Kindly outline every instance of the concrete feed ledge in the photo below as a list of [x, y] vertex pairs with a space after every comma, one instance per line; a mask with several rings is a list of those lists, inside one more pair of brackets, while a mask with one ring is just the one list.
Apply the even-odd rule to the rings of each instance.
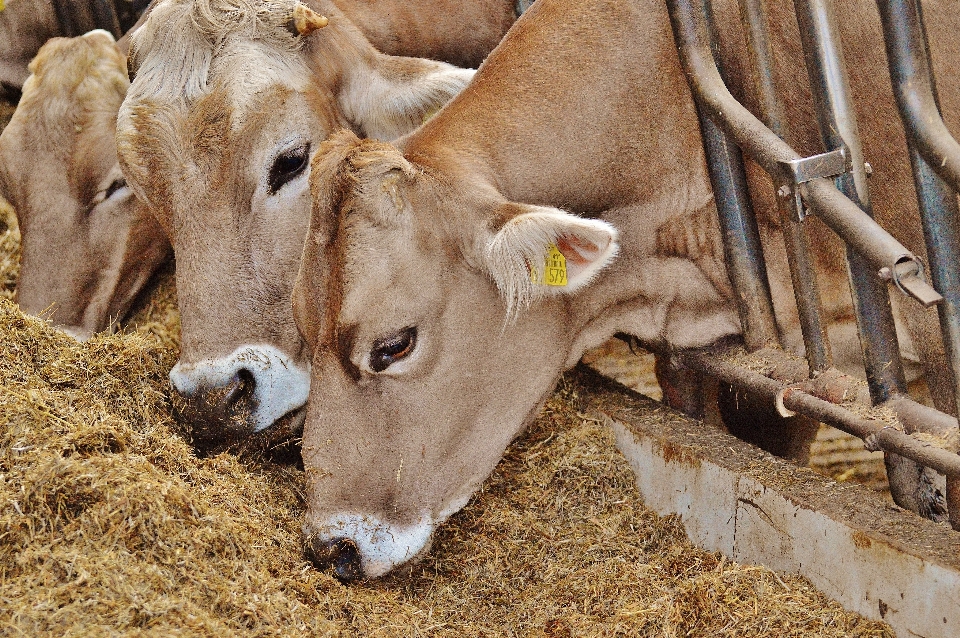
[[839, 483], [770, 455], [718, 429], [693, 420], [580, 366], [569, 377], [590, 412], [598, 413], [613, 429], [618, 445], [633, 467], [646, 505], [662, 515], [679, 514], [691, 540], [702, 548], [723, 553], [732, 560], [805, 576], [821, 591], [862, 616], [887, 621], [899, 637], [960, 637], [960, 533], [902, 510], [861, 485]]

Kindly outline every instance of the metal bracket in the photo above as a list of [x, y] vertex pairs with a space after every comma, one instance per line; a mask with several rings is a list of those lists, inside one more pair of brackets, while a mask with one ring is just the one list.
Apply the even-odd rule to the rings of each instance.
[[777, 192], [780, 197], [786, 199], [792, 196], [794, 212], [797, 220], [802, 222], [809, 214], [804, 208], [799, 188], [801, 184], [815, 179], [835, 177], [852, 170], [852, 163], [849, 151], [844, 145], [832, 151], [804, 158], [778, 162], [782, 169], [781, 183]]
[[900, 291], [918, 301], [925, 307], [929, 308], [943, 301], [943, 297], [923, 278], [923, 269], [919, 258], [904, 257], [894, 265], [892, 269], [888, 267], [881, 268], [879, 275], [881, 279], [893, 282]]

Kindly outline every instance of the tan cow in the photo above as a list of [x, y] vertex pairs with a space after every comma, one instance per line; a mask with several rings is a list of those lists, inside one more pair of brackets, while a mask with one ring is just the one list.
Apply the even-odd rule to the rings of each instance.
[[0, 79], [0, 93], [18, 94], [29, 73], [28, 64], [47, 40], [54, 37], [75, 37], [95, 29], [104, 29], [117, 35], [131, 27], [147, 5], [146, 0], [8, 0], [0, 3]]
[[[703, 347], [741, 331], [720, 255], [716, 215], [693, 103], [679, 64], [665, 6], [658, 0], [539, 0], [511, 29], [468, 87], [435, 118], [392, 145], [340, 133], [324, 143], [312, 166], [313, 215], [294, 295], [294, 315], [312, 353], [312, 385], [303, 438], [308, 507], [304, 529], [308, 554], [343, 580], [379, 576], [426, 551], [434, 528], [463, 506], [497, 462], [508, 443], [534, 415], [564, 369], [616, 332], [626, 332], [659, 349]], [[776, 215], [761, 207], [774, 290], [781, 310], [792, 293], [777, 243]], [[817, 146], [808, 93], [793, 84], [787, 115], [804, 150]], [[892, 164], [898, 143], [887, 127], [861, 118], [868, 158]], [[896, 177], [899, 198], [880, 188], [877, 208], [914, 209], [908, 172]], [[856, 81], [883, 85], [882, 43], [879, 57], [859, 49]], [[865, 0], [844, 9], [857, 12], [846, 33], [878, 31], [875, 9]], [[724, 30], [738, 23], [735, 3], [714, 3]], [[781, 40], [791, 34], [789, 8], [780, 7], [776, 32]], [[796, 319], [783, 312], [779, 323], [788, 341], [797, 341]], [[780, 59], [787, 74], [803, 74], [795, 53]], [[888, 86], [863, 107], [868, 114], [891, 96]], [[831, 298], [826, 307], [835, 320], [848, 308]], [[832, 295], [843, 268], [827, 270]], [[960, 18], [953, 11], [946, 28], [956, 32]], [[689, 226], [685, 238], [674, 232], [680, 219]]]
[[[8, 133], [0, 139], [0, 155], [6, 168], [8, 189], [0, 183], [0, 193], [15, 204], [22, 225], [30, 229], [23, 237], [24, 269], [17, 289], [22, 309], [35, 314], [42, 312], [69, 333], [81, 338], [113, 326], [123, 315], [151, 272], [172, 253], [165, 235], [123, 184], [116, 158], [113, 125], [127, 85], [125, 62], [127, 35], [116, 44], [125, 57], [118, 56], [106, 31], [99, 36], [72, 44], [51, 44], [39, 53], [34, 74]], [[385, 50], [477, 65], [514, 20], [512, 4], [503, 0], [474, 0], [454, 5], [447, 0], [421, 0], [414, 4], [378, 3], [373, 7], [363, 0], [340, 0], [340, 4]], [[17, 76], [21, 61], [26, 73], [26, 56], [50, 35], [95, 24], [90, 2], [48, 2], [18, 2], [0, 14], [0, 79]], [[53, 4], [72, 10], [66, 26], [59, 20]], [[80, 119], [96, 120], [96, 124], [77, 126]], [[20, 90], [22, 81], [7, 83]], [[291, 252], [299, 252], [300, 245], [290, 247]], [[137, 2], [140, 12], [147, 2]]]
[[[178, 296], [182, 322], [182, 357], [170, 374], [181, 414], [193, 427], [198, 444], [227, 444], [268, 428], [283, 417], [300, 419], [309, 388], [308, 358], [292, 318], [289, 300], [309, 219], [308, 159], [330, 133], [345, 126], [365, 135], [389, 140], [410, 131], [465, 86], [474, 72], [439, 62], [385, 55], [378, 52], [336, 6], [326, 0], [310, 3], [316, 12], [292, 0], [160, 0], [132, 39], [131, 60], [137, 75], [120, 110], [118, 144], [123, 170], [133, 190], [149, 205], [171, 239], [176, 255]], [[294, 12], [313, 21], [312, 31], [295, 36], [290, 29]], [[319, 29], [320, 14], [329, 17], [329, 25]]]
[[[422, 57], [445, 61], [459, 66], [475, 68], [498, 42], [515, 19], [515, 2], [510, 0], [336, 0], [336, 4], [367, 37], [378, 50], [395, 55]], [[28, 74], [27, 65], [45, 41], [54, 37], [74, 37], [94, 29], [126, 31], [146, 8], [147, 0], [5, 0], [0, 6], [0, 93], [18, 94]]]
[[116, 116], [129, 84], [125, 56], [119, 52], [112, 36], [104, 31], [93, 31], [79, 38], [54, 38], [43, 46], [32, 63], [17, 110], [0, 137], [0, 193], [16, 209], [22, 237], [22, 257], [16, 299], [25, 313], [44, 314], [72, 335], [83, 339], [120, 321], [155, 270], [173, 255], [165, 234], [146, 208], [127, 187], [117, 161], [115, 137]]

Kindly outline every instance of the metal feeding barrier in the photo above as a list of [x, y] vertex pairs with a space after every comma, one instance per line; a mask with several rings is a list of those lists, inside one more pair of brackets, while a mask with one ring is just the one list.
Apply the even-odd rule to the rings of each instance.
[[[924, 281], [922, 262], [873, 220], [864, 161], [831, 0], [794, 0], [817, 121], [826, 153], [804, 158], [786, 143], [781, 105], [773, 88], [772, 59], [763, 0], [738, 0], [750, 62], [748, 81], [758, 97], [761, 121], [732, 97], [721, 76], [709, 0], [666, 0], [682, 64], [696, 101], [723, 235], [727, 267], [735, 293], [746, 349], [771, 364], [764, 373], [735, 363], [727, 351], [701, 351], [679, 355], [683, 365], [772, 400], [782, 414], [800, 413], [862, 438], [869, 449], [884, 451], [891, 493], [898, 504], [930, 518], [943, 517], [944, 505], [953, 529], [960, 529], [960, 463], [957, 419], [909, 399], [888, 292], [889, 284], [925, 307], [937, 304], [946, 355], [953, 371], [960, 372], [960, 243], [956, 191], [960, 189], [960, 145], [950, 136], [941, 118], [919, 0], [878, 0], [895, 95], [907, 136], [933, 286]], [[872, 406], [892, 409], [894, 421], [871, 418], [840, 404], [852, 380], [833, 369], [816, 277], [802, 224], [807, 215], [816, 215], [844, 241], [850, 284]], [[806, 364], [771, 346], [777, 344], [777, 331], [758, 227], [749, 197], [742, 152], [769, 173], [776, 187], [786, 248], [807, 357]], [[923, 488], [929, 469], [946, 475], [946, 495]], [[960, 374], [953, 374], [953, 396], [960, 405]]]

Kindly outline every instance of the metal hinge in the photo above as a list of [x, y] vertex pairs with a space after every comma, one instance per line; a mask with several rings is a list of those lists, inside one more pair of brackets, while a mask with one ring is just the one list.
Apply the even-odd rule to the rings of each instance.
[[830, 152], [778, 163], [783, 169], [783, 178], [778, 188], [777, 193], [779, 197], [786, 199], [792, 196], [795, 215], [798, 221], [803, 221], [809, 214], [803, 204], [799, 188], [801, 184], [815, 179], [836, 177], [852, 170], [852, 163], [849, 151], [846, 146], [842, 146]]

